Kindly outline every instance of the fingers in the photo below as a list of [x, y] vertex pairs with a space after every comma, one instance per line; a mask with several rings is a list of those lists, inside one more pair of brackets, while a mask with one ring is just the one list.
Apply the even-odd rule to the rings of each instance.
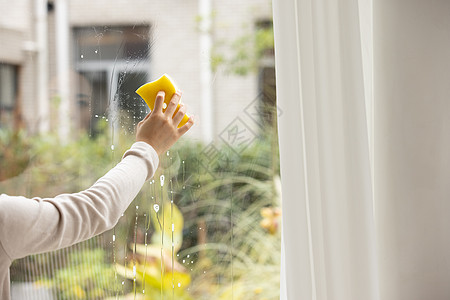
[[183, 125], [183, 126], [178, 129], [179, 135], [180, 133], [180, 136], [185, 134], [194, 124], [194, 118], [192, 115], [187, 122], [187, 123]]
[[181, 98], [181, 93], [182, 92], [178, 91], [172, 96], [172, 98], [169, 103], [165, 112], [165, 113], [168, 116], [172, 117], [174, 113]]
[[145, 121], [151, 116], [152, 112], [150, 112], [143, 118], [145, 119], [142, 119], [139, 123], [143, 122], [144, 121]]
[[173, 118], [173, 123], [178, 126], [179, 122], [180, 123], [184, 116], [186, 112], [186, 109], [184, 104], [180, 104], [180, 108], [176, 112]]
[[158, 112], [162, 112], [163, 108], [163, 105], [165, 96], [165, 92], [163, 91], [159, 91], [157, 94], [155, 101], [154, 110], [152, 111]]

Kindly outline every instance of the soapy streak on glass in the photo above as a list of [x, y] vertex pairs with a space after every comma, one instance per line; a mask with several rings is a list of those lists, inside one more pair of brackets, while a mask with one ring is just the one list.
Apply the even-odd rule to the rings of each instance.
[[[118, 124], [122, 124], [122, 129], [126, 125], [125, 132], [133, 132], [136, 124], [136, 116], [140, 121], [145, 115], [147, 109], [141, 108], [136, 111], [136, 102], [139, 101], [136, 96], [132, 96], [137, 87], [145, 83], [147, 79], [144, 66], [140, 73], [136, 73], [135, 71], [145, 57], [148, 58], [150, 44], [144, 40], [142, 35], [137, 39], [132, 35], [125, 35], [125, 38], [122, 37], [123, 32], [113, 29], [100, 34], [94, 27], [95, 36], [97, 43], [94, 53], [98, 55], [100, 61], [109, 59], [111, 54], [113, 53], [114, 43], [110, 43], [105, 47], [100, 47], [101, 42], [100, 39], [106, 36], [111, 36], [115, 37], [120, 41], [120, 45], [117, 49], [112, 68], [107, 62], [103, 67], [101, 63], [97, 66], [94, 64], [89, 64], [89, 60], [95, 60], [95, 57], [80, 55], [80, 57], [88, 61], [87, 66], [109, 69], [110, 77], [108, 104], [111, 121], [111, 148], [113, 152], [112, 160], [114, 163], [114, 140]], [[136, 206], [136, 213], [134, 231], [133, 264], [133, 289], [135, 297], [137, 292], [136, 277], [136, 253], [137, 237], [138, 215], [138, 206]], [[130, 36], [136, 45], [141, 44], [141, 49], [134, 49], [134, 52], [141, 52], [141, 56], [133, 57], [132, 53], [133, 47], [130, 47]], [[87, 45], [84, 45], [82, 41], [78, 44], [84, 53], [92, 53], [89, 48], [90, 44], [88, 39], [85, 39]], [[130, 114], [126, 114], [127, 120], [120, 119], [120, 111], [132, 112], [132, 120], [130, 120]], [[122, 280], [122, 295], [124, 295], [124, 283]], [[149, 34], [149, 27], [142, 28], [148, 32]], [[117, 278], [117, 270], [115, 267], [115, 278]], [[79, 68], [87, 67], [79, 64]], [[120, 291], [116, 289], [116, 297]], [[77, 30], [75, 29], [74, 35], [77, 36]], [[145, 41], [140, 43], [141, 39]], [[112, 243], [115, 244], [115, 238]], [[145, 287], [143, 289], [145, 294]]]
[[[76, 48], [84, 53], [76, 55], [75, 69], [80, 73], [79, 90], [83, 91], [83, 85], [86, 81], [90, 83], [93, 97], [89, 99], [89, 95], [83, 92], [77, 94], [80, 112], [87, 102], [91, 119], [88, 123], [91, 136], [95, 135], [96, 121], [101, 119], [114, 124], [122, 124], [122, 128], [129, 126], [125, 129], [132, 134], [137, 118], [141, 119], [147, 112], [147, 108], [137, 96], [133, 98], [135, 88], [148, 81], [148, 58], [150, 50], [150, 43], [146, 42], [140, 44], [145, 45], [143, 53], [138, 55], [139, 40], [146, 40], [145, 35], [137, 35], [131, 38], [132, 44], [121, 41], [114, 60], [108, 61], [112, 52], [111, 44], [103, 52], [102, 38], [108, 35], [108, 32], [113, 32], [117, 35], [124, 33], [117, 30], [109, 30], [106, 26], [101, 33], [94, 28], [96, 40], [95, 50], [89, 52], [89, 47], [84, 49], [80, 47]], [[39, 263], [40, 275], [51, 275], [52, 271], [57, 269], [54, 265], [46, 264], [47, 271]], [[114, 228], [112, 237], [113, 257], [114, 263], [116, 263], [116, 232]], [[63, 249], [59, 253], [67, 254], [61, 259], [59, 255], [59, 265], [62, 266], [64, 261], [68, 261], [69, 249]], [[116, 284], [116, 297], [120, 292], [124, 296], [124, 280], [120, 287]], [[135, 230], [134, 239], [136, 245], [138, 213], [136, 208]], [[112, 164], [115, 164], [116, 159], [114, 155], [114, 140], [111, 144], [112, 156]], [[127, 247], [125, 246], [123, 251], [119, 251], [127, 258]], [[125, 112], [123, 118], [118, 120], [119, 112]], [[133, 257], [134, 262], [136, 255], [136, 248], [134, 248]], [[74, 275], [78, 280], [82, 276]], [[111, 126], [113, 133], [116, 126]], [[148, 219], [147, 229], [151, 220]], [[84, 43], [74, 43], [78, 46]], [[115, 277], [117, 282], [118, 277], [116, 272]], [[143, 26], [144, 30], [149, 27]], [[79, 254], [74, 251], [75, 256]], [[67, 284], [63, 281], [63, 286]]]
[[149, 80], [148, 72], [150, 63], [150, 53], [152, 46], [150, 39], [150, 26], [134, 26], [112, 27], [104, 26], [100, 28], [95, 27], [89, 28], [73, 28], [75, 50], [74, 55], [75, 67], [79, 74], [90, 82], [93, 95], [90, 105], [90, 132], [95, 134], [98, 119], [91, 116], [108, 116], [111, 123], [113, 142], [116, 134], [114, 133], [120, 125], [126, 132], [133, 132], [137, 121], [143, 118], [149, 110], [140, 98], [134, 91]]

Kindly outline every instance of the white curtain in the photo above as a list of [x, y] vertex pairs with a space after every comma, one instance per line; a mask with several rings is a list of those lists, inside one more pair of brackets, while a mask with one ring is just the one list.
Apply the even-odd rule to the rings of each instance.
[[283, 113], [279, 118], [279, 133], [283, 202], [282, 272], [281, 299], [298, 300], [319, 299], [366, 300], [375, 299], [379, 300], [450, 299], [450, 47], [450, 1], [392, 0], [335, 0], [273, 0], [278, 104]]

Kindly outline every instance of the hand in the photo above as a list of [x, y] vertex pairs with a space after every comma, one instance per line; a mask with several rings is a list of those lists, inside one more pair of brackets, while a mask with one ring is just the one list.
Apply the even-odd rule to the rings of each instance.
[[136, 141], [144, 141], [153, 147], [159, 155], [166, 151], [183, 135], [191, 128], [194, 123], [193, 117], [190, 117], [186, 124], [179, 128], [177, 128], [186, 112], [185, 105], [181, 104], [179, 109], [175, 115], [175, 112], [178, 104], [181, 98], [181, 93], [178, 91], [174, 94], [165, 111], [163, 113], [164, 91], [159, 91], [156, 97], [154, 109], [141, 121], [137, 124]]

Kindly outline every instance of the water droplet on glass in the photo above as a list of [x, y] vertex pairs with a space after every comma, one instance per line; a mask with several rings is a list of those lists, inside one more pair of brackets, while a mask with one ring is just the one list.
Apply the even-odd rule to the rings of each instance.
[[173, 222], [172, 224], [172, 232], [174, 232], [174, 227], [175, 229]]
[[115, 241], [116, 237], [114, 234], [112, 237], [113, 243]]
[[154, 206], [153, 207], [156, 213], [159, 211], [159, 205], [158, 204], [154, 204]]
[[185, 263], [185, 259], [184, 258], [182, 262]]
[[111, 150], [114, 150], [115, 148], [115, 146], [113, 145], [111, 145]]
[[163, 103], [163, 109], [166, 109], [167, 108], [167, 104], [165, 103]]
[[98, 50], [95, 50], [95, 53], [98, 53]]
[[98, 118], [99, 117], [96, 113], [95, 117]]
[[136, 206], [137, 211], [139, 208], [139, 206]]
[[133, 276], [136, 276], [136, 266], [133, 266]]
[[106, 118], [105, 121], [108, 122], [108, 118]]
[[84, 57], [84, 55], [80, 55], [81, 59], [85, 58]]
[[126, 284], [124, 283], [126, 282], [122, 281], [122, 285]]
[[164, 184], [165, 176], [163, 175], [161, 175], [160, 178], [161, 187], [165, 185]]
[[169, 156], [170, 154], [169, 150], [168, 152], [167, 150], [166, 155]]
[[188, 258], [191, 256], [188, 254], [187, 257]]
[[181, 283], [178, 283], [178, 287], [181, 287]]

